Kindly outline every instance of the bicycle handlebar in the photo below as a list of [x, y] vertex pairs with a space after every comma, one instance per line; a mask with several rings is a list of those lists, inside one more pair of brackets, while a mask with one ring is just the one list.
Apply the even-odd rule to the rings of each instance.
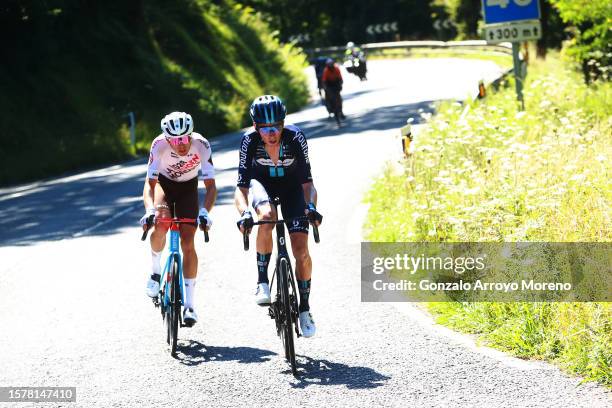
[[[267, 224], [281, 224], [285, 222], [284, 220], [260, 220], [262, 221], [252, 222], [252, 226]], [[249, 233], [245, 230], [243, 234], [243, 242], [244, 250], [247, 251], [249, 250]], [[311, 223], [313, 230], [313, 236], [316, 244], [320, 242], [318, 226]], [[309, 218], [305, 216], [300, 217], [296, 217], [291, 220], [307, 219]]]
[[145, 224], [147, 228], [144, 231], [141, 238], [141, 241], [144, 241], [146, 238], [148, 234], [148, 232], [150, 228], [153, 223], [154, 217], [154, 215], [150, 215], [147, 219]]
[[[159, 218], [154, 221], [157, 223], [183, 224], [192, 224], [196, 223], [196, 219], [184, 218]], [[147, 220], [146, 225], [147, 227], [142, 234], [141, 241], [145, 240], [148, 234], [149, 230], [153, 224], [154, 215], [151, 215]], [[205, 242], [209, 242], [209, 236], [208, 231], [205, 229], [203, 229]]]

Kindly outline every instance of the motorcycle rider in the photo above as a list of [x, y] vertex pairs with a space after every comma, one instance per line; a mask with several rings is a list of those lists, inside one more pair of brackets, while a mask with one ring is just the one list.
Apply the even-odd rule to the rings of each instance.
[[[366, 78], [367, 68], [365, 54], [361, 48], [355, 45], [355, 42], [350, 41], [346, 44], [345, 57], [345, 61], [351, 61], [352, 68], [350, 72], [351, 72], [359, 76], [362, 81], [368, 79]], [[359, 61], [358, 66], [355, 66], [353, 60], [355, 59]]]

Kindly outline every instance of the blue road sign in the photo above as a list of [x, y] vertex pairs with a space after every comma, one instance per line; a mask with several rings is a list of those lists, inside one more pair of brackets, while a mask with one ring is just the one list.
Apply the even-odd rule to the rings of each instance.
[[540, 18], [539, 0], [482, 0], [485, 24], [491, 24], [516, 21], [525, 20], [534, 20]]

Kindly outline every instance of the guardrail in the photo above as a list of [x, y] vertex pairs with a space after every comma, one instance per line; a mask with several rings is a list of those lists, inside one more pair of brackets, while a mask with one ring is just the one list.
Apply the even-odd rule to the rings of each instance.
[[[506, 55], [512, 55], [512, 48], [511, 43], [488, 44], [485, 40], [470, 40], [468, 41], [403, 41], [393, 42], [371, 43], [361, 45], [361, 48], [366, 51], [379, 51], [389, 49], [416, 49], [420, 48], [437, 49], [459, 49], [457, 48], [482, 50], [490, 52], [499, 53]], [[326, 47], [307, 49], [304, 51], [311, 57], [320, 55], [335, 54], [343, 54], [346, 48], [343, 46], [335, 46], [331, 47]]]

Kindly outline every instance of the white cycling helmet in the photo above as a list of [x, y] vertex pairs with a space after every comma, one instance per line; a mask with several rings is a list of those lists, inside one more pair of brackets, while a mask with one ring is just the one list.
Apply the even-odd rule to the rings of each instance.
[[179, 137], [191, 134], [194, 126], [193, 121], [191, 115], [184, 112], [172, 112], [164, 117], [161, 121], [161, 129], [166, 137], [174, 138], [175, 137]]
[[347, 43], [346, 46], [348, 48], [353, 48], [355, 46], [354, 42], [351, 41]]

